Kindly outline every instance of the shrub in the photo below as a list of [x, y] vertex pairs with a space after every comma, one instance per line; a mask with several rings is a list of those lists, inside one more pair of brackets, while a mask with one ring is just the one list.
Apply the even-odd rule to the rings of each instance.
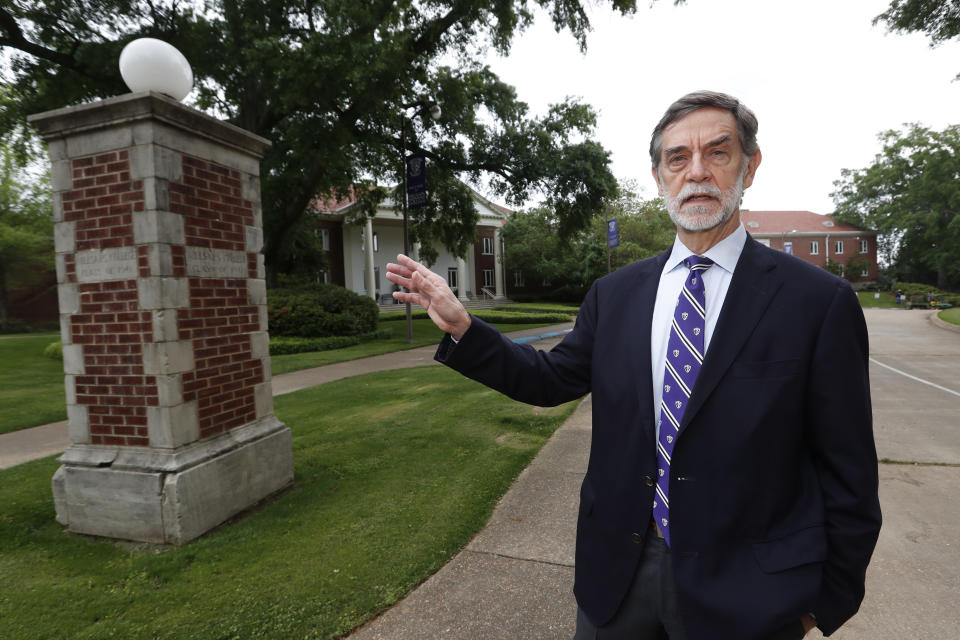
[[329, 284], [319, 284], [306, 289], [276, 289], [268, 292], [268, 321], [271, 334], [279, 336], [317, 337], [338, 336], [354, 336], [376, 331], [379, 309], [374, 301], [337, 285]]
[[55, 342], [51, 343], [44, 348], [43, 355], [48, 358], [63, 361], [62, 345], [60, 341]]

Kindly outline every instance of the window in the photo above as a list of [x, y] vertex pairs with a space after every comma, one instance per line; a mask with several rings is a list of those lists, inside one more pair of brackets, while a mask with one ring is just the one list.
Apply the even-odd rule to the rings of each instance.
[[[373, 232], [373, 251], [378, 253], [379, 249], [378, 236], [378, 232]], [[364, 253], [366, 246], [365, 237], [365, 232], [361, 231], [361, 249]]]
[[843, 254], [844, 250], [844, 244], [842, 240], [837, 240], [835, 243], [835, 255], [839, 255]]
[[525, 285], [523, 274], [522, 270], [515, 270], [514, 273], [514, 285], [517, 287], [524, 287]]
[[819, 242], [817, 241], [811, 241], [810, 246], [810, 255], [818, 255], [819, 253]]
[[484, 287], [494, 287], [494, 269], [483, 269], [483, 275]]
[[869, 248], [868, 241], [866, 240], [860, 240], [860, 247], [859, 252], [860, 254], [864, 254], [868, 253]]
[[322, 248], [325, 252], [330, 250], [330, 229], [321, 229], [321, 238]]
[[868, 277], [869, 275], [869, 267], [868, 265], [864, 265], [861, 270], [860, 275], [862, 277]]
[[456, 290], [458, 285], [458, 269], [455, 267], [448, 267], [447, 276], [447, 283], [451, 290]]
[[793, 243], [791, 242], [784, 242], [784, 244], [783, 251], [788, 254], [792, 255], [793, 253]]
[[494, 253], [493, 248], [493, 238], [489, 236], [483, 236], [482, 239], [482, 249], [481, 253], [484, 255], [491, 255]]
[[380, 271], [379, 266], [374, 266], [374, 278], [376, 295], [379, 296], [380, 294], [381, 286]]

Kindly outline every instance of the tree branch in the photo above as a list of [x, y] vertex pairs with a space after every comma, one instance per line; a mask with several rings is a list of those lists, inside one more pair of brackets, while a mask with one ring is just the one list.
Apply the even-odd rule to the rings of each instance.
[[4, 33], [0, 40], [0, 46], [8, 46], [38, 58], [48, 61], [91, 77], [93, 77], [84, 66], [79, 64], [72, 55], [67, 55], [31, 42], [27, 40], [20, 26], [14, 17], [6, 9], [0, 8], [0, 29]]

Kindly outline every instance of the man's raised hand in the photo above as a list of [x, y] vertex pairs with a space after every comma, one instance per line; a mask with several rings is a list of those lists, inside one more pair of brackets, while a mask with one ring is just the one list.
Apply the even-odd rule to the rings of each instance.
[[425, 309], [437, 327], [457, 340], [461, 339], [471, 324], [470, 316], [442, 277], [405, 255], [399, 254], [397, 258], [400, 264], [388, 263], [386, 277], [390, 281], [408, 290], [407, 292], [394, 292], [393, 297], [398, 301], [418, 304]]

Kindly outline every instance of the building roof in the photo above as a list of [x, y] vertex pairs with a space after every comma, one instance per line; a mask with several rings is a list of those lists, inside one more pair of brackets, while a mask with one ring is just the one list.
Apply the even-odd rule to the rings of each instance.
[[765, 211], [741, 209], [741, 219], [747, 231], [754, 235], [780, 234], [793, 232], [804, 233], [817, 233], [828, 234], [838, 232], [858, 232], [875, 233], [845, 222], [836, 220], [830, 216], [818, 214], [810, 211]]
[[[356, 202], [352, 185], [347, 192], [341, 196], [324, 199], [314, 198], [309, 205], [310, 209], [324, 215], [336, 215], [346, 213]], [[514, 212], [510, 209], [493, 202], [468, 185], [464, 183], [471, 192], [475, 201], [485, 206], [496, 217], [502, 219]], [[380, 205], [379, 209], [393, 209], [393, 200], [388, 196]], [[479, 214], [484, 215], [482, 209]]]

